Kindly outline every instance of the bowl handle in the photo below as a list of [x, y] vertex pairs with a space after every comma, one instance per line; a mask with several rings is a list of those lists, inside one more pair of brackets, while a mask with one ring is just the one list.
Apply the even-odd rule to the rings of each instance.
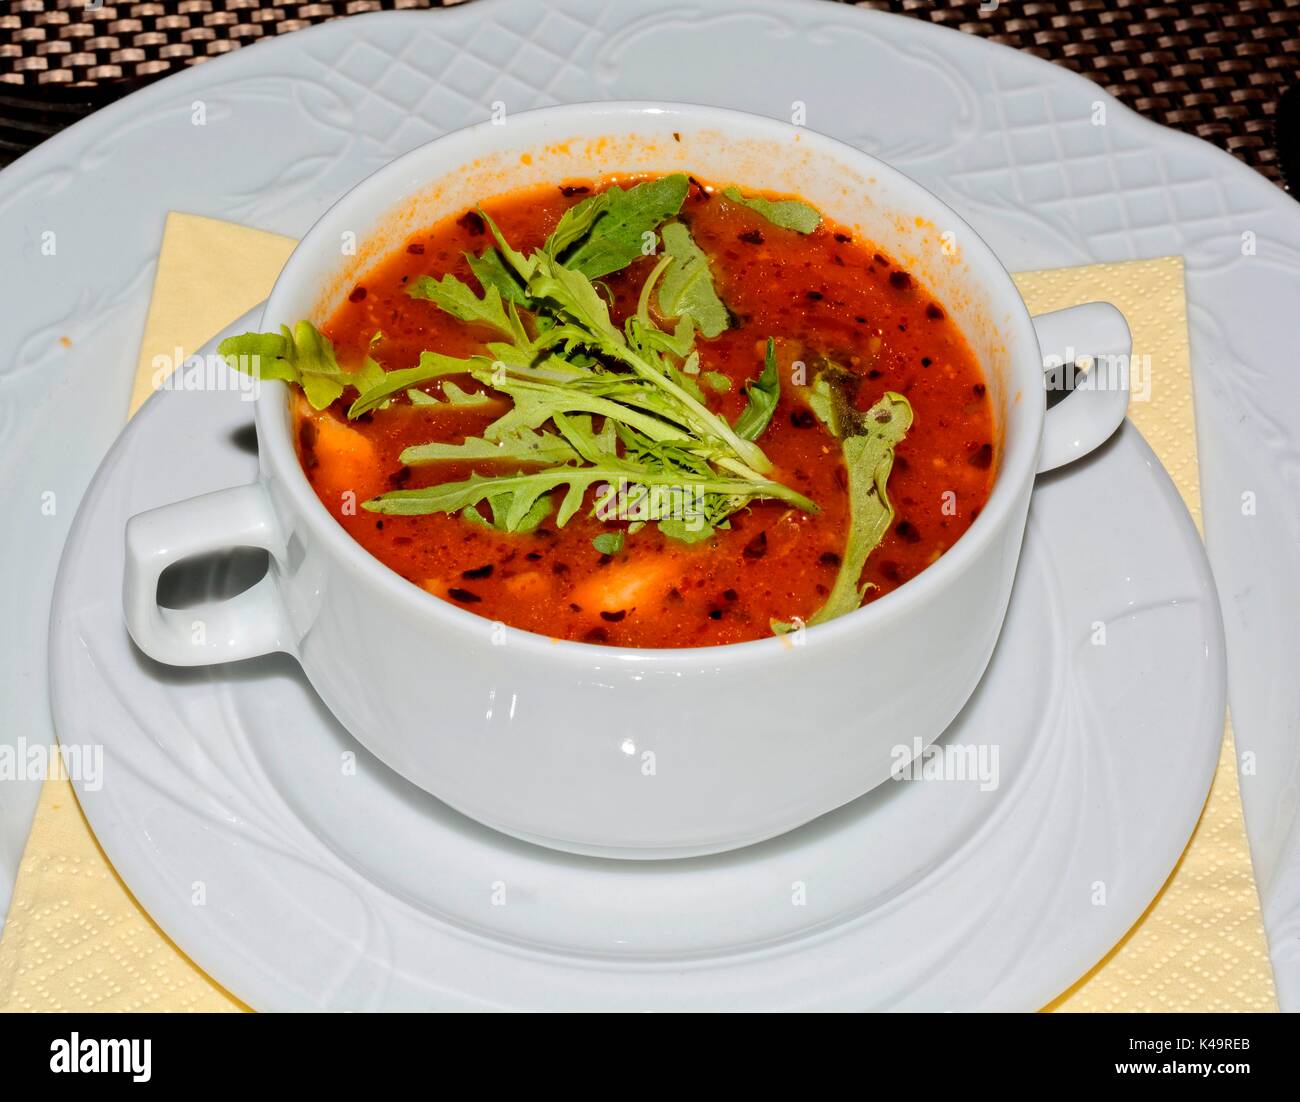
[[142, 651], [157, 661], [176, 666], [196, 666], [232, 661], [279, 651], [294, 653], [292, 636], [273, 568], [249, 589], [233, 597], [183, 610], [162, 608], [157, 601], [158, 580], [167, 567], [189, 557], [241, 547], [262, 548], [282, 564], [286, 559], [285, 543], [265, 488], [259, 483], [214, 492], [138, 514], [127, 522], [123, 603], [128, 632]]
[[1086, 374], [1076, 374], [1074, 392], [1047, 411], [1038, 472], [1048, 471], [1081, 457], [1105, 442], [1125, 419], [1129, 400], [1130, 330], [1121, 312], [1109, 303], [1093, 302], [1036, 316], [1032, 319], [1039, 341], [1048, 389], [1060, 388], [1077, 359], [1090, 358], [1093, 364]]

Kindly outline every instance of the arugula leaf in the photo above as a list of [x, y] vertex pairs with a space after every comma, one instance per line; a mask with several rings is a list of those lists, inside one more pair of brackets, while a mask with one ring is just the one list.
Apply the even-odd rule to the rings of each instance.
[[493, 245], [477, 257], [468, 252], [464, 254], [469, 266], [486, 293], [491, 288], [495, 288], [503, 300], [527, 309], [532, 307], [532, 301], [526, 293], [515, 272], [507, 267], [500, 251]]
[[611, 417], [606, 417], [600, 433], [593, 432], [591, 416], [557, 413], [552, 418], [555, 425], [569, 445], [584, 461], [597, 464], [617, 455], [616, 444], [616, 421]]
[[661, 533], [667, 537], [686, 544], [692, 544], [706, 540], [715, 535], [715, 527], [702, 518], [666, 518], [657, 522]]
[[622, 345], [623, 337], [610, 320], [607, 301], [597, 292], [591, 280], [580, 271], [561, 264], [544, 254], [536, 254], [536, 273], [528, 284], [528, 292], [536, 297], [552, 299], [570, 319], [587, 332], [583, 336], [585, 340], [593, 340], [600, 345]]
[[780, 378], [776, 360], [774, 340], [769, 337], [766, 348], [764, 369], [757, 380], [746, 384], [747, 405], [733, 426], [738, 435], [749, 440], [758, 440], [770, 422], [780, 397]]
[[359, 393], [363, 392], [382, 383], [386, 375], [385, 369], [370, 356], [366, 356], [361, 365], [352, 375], [352, 383]]
[[558, 464], [578, 461], [580, 456], [564, 439], [551, 432], [521, 429], [514, 433], [497, 439], [469, 437], [461, 444], [434, 442], [408, 447], [401, 452], [400, 460], [405, 466], [451, 460], [471, 461], [490, 460], [509, 460], [548, 464]]
[[859, 579], [868, 557], [884, 537], [895, 515], [887, 494], [887, 481], [892, 469], [895, 446], [903, 439], [913, 420], [912, 408], [904, 396], [891, 390], [857, 420], [841, 446], [848, 472], [848, 491], [850, 502], [850, 528], [839, 571], [826, 603], [807, 621], [809, 625], [822, 623], [857, 609], [861, 604], [869, 584], [860, 584]]
[[704, 337], [713, 339], [730, 326], [730, 315], [715, 289], [706, 254], [696, 245], [686, 226], [679, 222], [671, 222], [663, 227], [661, 234], [665, 251], [672, 259], [659, 287], [658, 300], [661, 313], [670, 317], [690, 316]]
[[822, 216], [815, 208], [796, 199], [772, 200], [757, 196], [747, 198], [735, 186], [724, 189], [723, 195], [732, 202], [749, 207], [773, 225], [807, 235], [816, 230], [820, 224]]
[[492, 498], [494, 517], [499, 517], [496, 498], [509, 499], [504, 508], [506, 529], [512, 531], [541, 496], [563, 486], [568, 487], [555, 519], [560, 528], [580, 509], [585, 492], [597, 484], [663, 487], [697, 497], [713, 494], [751, 498], [775, 497], [812, 512], [817, 508], [809, 499], [778, 482], [764, 480], [759, 482], [721, 476], [693, 477], [678, 471], [654, 471], [642, 466], [610, 458], [600, 464], [582, 467], [562, 466], [509, 476], [485, 476], [475, 473], [464, 480], [415, 489], [391, 491], [363, 503], [365, 509], [387, 515], [423, 515], [436, 512], [453, 513]]
[[543, 251], [553, 257], [558, 257], [590, 232], [596, 221], [608, 206], [611, 189], [584, 198], [565, 211], [543, 246]]
[[358, 395], [348, 410], [348, 418], [353, 419], [379, 406], [395, 393], [442, 376], [471, 373], [484, 365], [490, 365], [491, 361], [484, 357], [456, 358], [433, 352], [424, 351], [415, 367], [386, 372], [382, 379]]
[[258, 378], [282, 380], [300, 386], [313, 409], [325, 409], [339, 397], [347, 386], [363, 387], [376, 378], [376, 371], [383, 371], [369, 356], [359, 371], [345, 372], [336, 361], [333, 344], [308, 321], [300, 320], [292, 330], [283, 325], [280, 333], [247, 333], [224, 339], [217, 349], [230, 367]]
[[[606, 304], [582, 272], [568, 269], [540, 253], [535, 255], [538, 273], [529, 282], [528, 291], [536, 297], [549, 298], [568, 319], [587, 332], [588, 344], [632, 369], [636, 376], [664, 391], [676, 406], [682, 423], [703, 438], [715, 438], [733, 453], [734, 458], [723, 460], [722, 465], [752, 478], [760, 478], [771, 469], [771, 463], [756, 445], [739, 437], [725, 420], [712, 412], [671, 376], [653, 356], [648, 355], [645, 347], [634, 348], [610, 321]], [[629, 318], [628, 331], [634, 334], [643, 319]]]
[[541, 496], [528, 511], [511, 527], [507, 527], [507, 512], [510, 500], [508, 494], [500, 497], [487, 499], [488, 512], [486, 516], [474, 505], [466, 506], [461, 515], [472, 522], [487, 527], [518, 533], [534, 531], [552, 512], [552, 504], [548, 496]]
[[525, 256], [512, 248], [493, 219], [480, 206], [476, 211], [488, 227], [496, 243], [496, 247], [505, 261], [525, 283], [532, 276], [535, 266], [535, 262], [533, 258]]
[[622, 550], [625, 540], [625, 535], [622, 530], [602, 533], [591, 540], [593, 548], [604, 555], [612, 556], [616, 555]]
[[475, 407], [494, 404], [495, 400], [491, 395], [481, 392], [467, 392], [449, 379], [443, 381], [442, 388], [447, 405], [462, 407]]
[[[490, 439], [513, 432], [518, 425], [534, 429], [557, 417], [574, 413], [601, 416], [621, 424], [631, 426], [657, 440], [679, 439], [685, 431], [670, 424], [655, 414], [660, 412], [655, 393], [615, 377], [596, 378], [590, 388], [577, 383], [561, 384], [511, 377], [492, 383], [496, 388], [514, 399], [514, 407], [486, 429], [484, 434]], [[633, 402], [648, 405], [654, 412], [643, 412]]]
[[511, 339], [520, 334], [515, 317], [513, 324], [504, 307], [501, 290], [494, 283], [486, 286], [483, 298], [479, 298], [468, 285], [449, 273], [439, 281], [430, 276], [423, 276], [407, 287], [407, 296], [430, 301], [452, 316], [467, 323], [488, 325]]
[[688, 176], [679, 173], [642, 182], [626, 190], [616, 185], [575, 205], [556, 229], [542, 252], [589, 279], [596, 279], [620, 270], [642, 256], [643, 234], [656, 230], [662, 222], [678, 213], [689, 189]]

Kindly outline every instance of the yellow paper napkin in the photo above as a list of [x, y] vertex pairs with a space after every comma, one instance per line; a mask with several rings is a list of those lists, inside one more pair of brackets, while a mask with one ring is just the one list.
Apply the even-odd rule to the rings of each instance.
[[[191, 963], [140, 908], [100, 851], [66, 780], [49, 780], [44, 787], [0, 946], [0, 1010], [224, 1010], [247, 1009]], [[1212, 793], [1195, 834], [1172, 876], [1138, 924], [1090, 974], [1052, 1003], [1051, 1010], [1260, 1010], [1276, 1008], [1273, 984], [1242, 820], [1231, 735], [1228, 731]], [[1167, 467], [1199, 525], [1200, 511], [1181, 260], [1165, 259], [1021, 274], [1016, 284], [1035, 313], [1101, 298], [1122, 308], [1133, 331], [1135, 353], [1152, 355], [1152, 400], [1133, 405], [1131, 417]], [[156, 355], [190, 354], [267, 295], [294, 242], [289, 239], [197, 216], [172, 214], [167, 222], [130, 411], [148, 397]]]

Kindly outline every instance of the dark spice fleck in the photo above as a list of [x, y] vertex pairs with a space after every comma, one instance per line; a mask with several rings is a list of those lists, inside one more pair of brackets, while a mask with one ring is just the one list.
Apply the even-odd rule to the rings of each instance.
[[743, 551], [744, 557], [750, 559], [758, 559], [763, 557], [767, 551], [767, 539], [765, 531], [761, 531], [746, 544]]
[[848, 243], [852, 240], [850, 235], [840, 232], [839, 232], [834, 235], [835, 240], [841, 244]]
[[476, 603], [481, 601], [481, 597], [471, 591], [461, 588], [450, 588], [447, 593], [455, 600], [464, 603]]
[[900, 569], [899, 564], [890, 560], [881, 563], [880, 570], [881, 575], [888, 580], [897, 584], [903, 580]]
[[875, 262], [883, 266], [888, 267], [890, 262], [881, 254], [877, 252], [872, 256]]
[[709, 619], [716, 621], [721, 619], [723, 615], [723, 609], [714, 608], [708, 613]]
[[742, 232], [738, 235], [738, 239], [747, 244], [756, 245], [760, 245], [764, 243], [764, 237], [760, 230], [755, 229]]
[[841, 557], [838, 553], [831, 551], [826, 551], [821, 554], [818, 560], [821, 565], [831, 567], [838, 567], [842, 561]]
[[423, 255], [425, 252], [425, 248], [424, 244], [418, 243], [412, 243], [407, 246], [406, 251], [408, 254], [417, 255]]
[[931, 366], [933, 360], [929, 357], [922, 357], [921, 361], [922, 367], [927, 367]]
[[867, 319], [862, 316], [855, 316], [854, 321], [858, 324], [867, 324]]
[[921, 535], [918, 529], [909, 521], [904, 519], [895, 526], [895, 533], [902, 539], [909, 543], [916, 543], [920, 541]]
[[390, 476], [389, 481], [390, 485], [399, 486], [404, 484], [411, 478], [412, 472], [411, 468], [407, 466], [403, 466], [396, 472]]
[[805, 408], [802, 408], [791, 411], [790, 415], [790, 421], [793, 427], [801, 429], [816, 427], [816, 420], [814, 414], [809, 410]]
[[543, 557], [541, 553], [533, 551], [535, 552], [528, 552], [525, 556], [526, 559], [530, 561], [538, 561]]
[[982, 398], [986, 392], [986, 386], [982, 383], [975, 383], [972, 389], [975, 396]]
[[348, 297], [349, 301], [355, 303], [363, 301], [366, 297], [367, 293], [366, 287], [358, 285], [350, 292]]
[[883, 374], [879, 369], [873, 368], [867, 372], [866, 378], [873, 380], [879, 378]]
[[597, 626], [592, 628], [585, 633], [584, 640], [591, 642], [604, 642], [608, 640], [608, 633], [605, 628]]
[[906, 290], [911, 288], [913, 284], [912, 277], [906, 272], [894, 270], [896, 271], [891, 271], [889, 279], [891, 286], [898, 290]]
[[581, 185], [562, 185], [560, 188], [561, 193], [566, 197], [587, 194], [590, 190], [589, 186]]
[[729, 588], [722, 593], [723, 599], [729, 602], [735, 602], [738, 598], [738, 593], [733, 589]]
[[317, 466], [318, 460], [315, 450], [315, 444], [317, 436], [317, 430], [314, 422], [305, 419], [300, 425], [298, 437], [302, 464], [305, 470], [310, 470]]
[[489, 577], [493, 573], [494, 565], [489, 563], [477, 568], [470, 569], [462, 572], [461, 577], [466, 580], [475, 580]]
[[823, 300], [824, 296], [821, 292], [815, 291], [809, 291], [805, 293], [807, 299], [814, 302]]
[[993, 454], [992, 444], [986, 443], [979, 446], [970, 456], [968, 461], [971, 466], [982, 469], [988, 469], [991, 465]]
[[569, 572], [569, 568], [566, 563], [557, 561], [551, 565], [552, 574], [562, 575]]
[[376, 520], [375, 526], [377, 530], [382, 530], [384, 526], [383, 520]]
[[677, 587], [671, 588], [666, 596], [666, 600], [671, 603], [679, 603], [685, 599]]
[[926, 316], [932, 320], [942, 320], [945, 316], [944, 311], [936, 304], [932, 302], [927, 305], [926, 310]]
[[626, 610], [620, 610], [616, 611], [600, 611], [600, 617], [607, 622], [616, 623], [622, 621], [626, 615]]
[[457, 225], [466, 231], [472, 236], [482, 236], [485, 231], [485, 224], [483, 219], [475, 210], [469, 210], [457, 220]]

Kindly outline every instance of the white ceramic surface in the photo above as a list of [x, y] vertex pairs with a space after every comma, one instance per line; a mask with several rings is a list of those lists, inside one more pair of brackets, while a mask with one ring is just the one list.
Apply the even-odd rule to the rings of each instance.
[[[79, 514], [60, 573], [51, 634], [52, 694], [64, 742], [104, 744], [103, 786], [77, 793], [107, 854], [142, 903], [180, 947], [227, 988], [257, 1008], [781, 1009], [786, 1008], [1033, 1009], [1047, 1002], [1104, 954], [1145, 908], [1175, 863], [1198, 816], [1217, 758], [1225, 699], [1221, 623], [1205, 556], [1175, 489], [1130, 424], [1093, 456], [1039, 481], [1003, 637], [974, 699], [937, 745], [987, 780], [895, 780], [809, 826], [756, 846], [711, 857], [661, 862], [610, 861], [553, 852], [481, 827], [401, 779], [359, 747], [329, 715], [292, 661], [282, 656], [205, 669], [166, 668], [145, 659], [126, 637], [118, 593], [124, 519], [143, 508], [254, 477], [249, 408], [230, 393], [165, 392], [152, 398], [116, 444]], [[194, 578], [194, 596], [228, 580], [215, 568]], [[1093, 645], [1098, 620], [1106, 625], [1106, 646]]]
[[[1292, 568], [1300, 530], [1300, 444], [1290, 412], [1300, 406], [1300, 380], [1285, 352], [1300, 343], [1300, 207], [1256, 173], [1214, 147], [1144, 120], [1090, 82], [1057, 66], [952, 30], [818, 0], [619, 0], [476, 0], [446, 11], [363, 16], [274, 39], [173, 77], [96, 113], [0, 172], [0, 246], [11, 259], [6, 322], [0, 332], [0, 508], [14, 522], [0, 549], [4, 574], [25, 580], [5, 598], [10, 631], [0, 635], [0, 740], [50, 741], [45, 650], [30, 643], [44, 634], [56, 560], [86, 483], [122, 426], [165, 210], [190, 210], [300, 236], [339, 193], [398, 154], [489, 114], [495, 100], [512, 109], [601, 98], [673, 97], [787, 117], [795, 101], [805, 104], [809, 125], [889, 160], [962, 212], [1012, 270], [1168, 254], [1185, 256], [1206, 530], [1230, 642], [1229, 680], [1238, 748], [1257, 764], [1240, 779], [1282, 1006], [1300, 1009], [1300, 739], [1294, 622], [1300, 617], [1300, 580]], [[7, 897], [39, 787], [34, 780], [0, 784], [0, 906]], [[58, 259], [40, 253], [47, 229], [58, 234]], [[78, 427], [72, 434], [48, 431], [55, 414]], [[207, 105], [207, 126], [192, 125], [194, 101]], [[53, 516], [38, 508], [46, 490], [58, 501]], [[1241, 510], [1248, 489], [1260, 504], [1253, 516]], [[1244, 233], [1256, 243], [1254, 256], [1243, 253]]]
[[[271, 332], [307, 316], [320, 325], [370, 268], [418, 227], [444, 219], [503, 189], [601, 174], [689, 172], [703, 179], [802, 196], [839, 225], [896, 258], [937, 297], [970, 342], [987, 380], [997, 428], [994, 489], [969, 530], [942, 558], [904, 586], [848, 616], [784, 637], [710, 648], [633, 649], [564, 641], [512, 629], [432, 596], [375, 561], [336, 523], [306, 481], [295, 450], [289, 387], [263, 383], [256, 408], [262, 472], [258, 483], [176, 503], [131, 519], [126, 528], [125, 611], [132, 638], [152, 658], [182, 667], [284, 651], [296, 657], [323, 701], [368, 749], [408, 779], [474, 818], [520, 837], [580, 853], [637, 858], [687, 857], [747, 845], [800, 825], [860, 795], [888, 778], [901, 746], [919, 751], [938, 737], [969, 698], [993, 650], [1013, 581], [1030, 493], [1042, 454], [1057, 465], [1103, 442], [1123, 419], [1128, 393], [1122, 386], [1082, 390], [1044, 417], [1042, 356], [1027, 312], [1009, 276], [971, 229], [914, 183], [865, 154], [806, 130], [743, 113], [680, 105], [603, 103], [543, 109], [468, 128], [414, 151], [366, 180], [326, 212], [291, 255], [267, 303], [259, 329]], [[254, 589], [197, 613], [160, 609], [154, 593], [164, 568], [198, 553], [243, 546], [269, 550], [272, 570]], [[1066, 348], [1128, 356], [1128, 330], [1114, 309], [1100, 305], [1050, 316], [1057, 365]], [[1097, 317], [1118, 329], [1118, 347], [1098, 348]], [[355, 260], [341, 258], [339, 244], [351, 232], [359, 243]]]

